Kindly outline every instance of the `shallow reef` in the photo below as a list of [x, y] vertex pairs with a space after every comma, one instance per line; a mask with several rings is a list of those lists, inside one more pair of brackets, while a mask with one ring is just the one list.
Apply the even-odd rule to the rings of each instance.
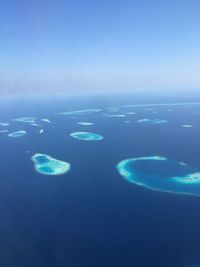
[[89, 122], [78, 122], [77, 124], [85, 126], [90, 126], [94, 124], [95, 123]]
[[71, 166], [70, 163], [58, 160], [51, 157], [49, 155], [37, 153], [31, 158], [34, 163], [35, 167], [35, 170], [41, 174], [48, 175], [60, 175], [65, 173], [69, 171]]
[[10, 137], [15, 137], [13, 138], [20, 137], [26, 134], [26, 131], [24, 130], [19, 130], [21, 131], [16, 131], [9, 134], [7, 135]]
[[103, 139], [103, 136], [100, 135], [95, 133], [87, 132], [74, 132], [70, 134], [71, 137], [72, 135], [72, 137], [80, 140], [93, 141], [99, 141]]
[[149, 189], [168, 192], [185, 194], [200, 195], [200, 170], [197, 169], [185, 163], [169, 159], [165, 157], [159, 156], [149, 156], [147, 157], [139, 157], [126, 159], [118, 163], [116, 167], [119, 173], [123, 178], [132, 183], [145, 187]]
[[5, 126], [9, 126], [9, 123], [1, 122], [0, 121], [0, 126], [7, 127]]
[[194, 126], [187, 124], [181, 126], [184, 128], [192, 128]]
[[34, 124], [36, 119], [35, 117], [20, 117], [22, 118], [18, 118], [14, 119], [14, 121], [27, 123]]
[[140, 119], [136, 121], [139, 123], [152, 124], [156, 124], [167, 123], [168, 121], [164, 119], [148, 119], [144, 118], [146, 119]]
[[64, 115], [68, 116], [79, 115], [83, 115], [93, 113], [99, 112], [102, 110], [97, 108], [93, 108], [91, 109], [86, 109], [82, 110], [70, 111], [58, 113], [56, 114], [60, 115]]

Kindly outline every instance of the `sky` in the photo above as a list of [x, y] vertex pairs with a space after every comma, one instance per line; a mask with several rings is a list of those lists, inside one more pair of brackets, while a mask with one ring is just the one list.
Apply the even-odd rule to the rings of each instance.
[[128, 90], [132, 91], [177, 89], [181, 90], [200, 89], [200, 0], [170, 0], [164, 1], [154, 0], [15, 0], [0, 0], [0, 93], [54, 92], [59, 91], [73, 92], [106, 91], [119, 91]]

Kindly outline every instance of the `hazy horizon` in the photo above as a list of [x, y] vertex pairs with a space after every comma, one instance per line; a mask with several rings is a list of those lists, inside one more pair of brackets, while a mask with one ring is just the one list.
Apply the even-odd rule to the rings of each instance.
[[200, 40], [199, 31], [200, 19], [199, 15], [200, 5], [199, 1], [167, 1], [166, 3], [154, 0], [150, 1], [145, 0], [139, 1], [123, 0], [95, 1], [89, 0], [83, 1], [79, 0], [67, 1], [60, 0], [28, 1], [3, 0], [0, 4], [0, 55], [1, 59], [0, 66], [0, 94], [38, 93], [43, 92], [70, 92], [75, 93], [86, 92], [118, 92], [123, 91], [140, 92], [171, 92], [175, 91], [189, 93], [190, 90], [198, 92], [200, 85]]

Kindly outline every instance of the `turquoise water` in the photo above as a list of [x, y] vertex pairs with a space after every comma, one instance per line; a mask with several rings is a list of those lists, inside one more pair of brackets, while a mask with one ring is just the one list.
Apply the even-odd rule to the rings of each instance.
[[117, 166], [119, 173], [128, 181], [147, 188], [154, 190], [169, 192], [173, 193], [190, 194], [200, 196], [200, 172], [198, 169], [188, 165], [185, 163], [171, 160], [164, 157], [156, 156], [151, 156], [147, 157], [143, 157], [128, 159], [121, 161]]
[[87, 132], [73, 132], [75, 133], [71, 133], [70, 136], [72, 136], [72, 137], [80, 140], [91, 141], [99, 141], [103, 139], [103, 136], [100, 135], [95, 133]]

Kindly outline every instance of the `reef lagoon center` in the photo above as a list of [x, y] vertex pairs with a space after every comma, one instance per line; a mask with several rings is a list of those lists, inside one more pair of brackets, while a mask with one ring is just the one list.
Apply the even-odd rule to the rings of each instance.
[[72, 135], [72, 137], [80, 140], [93, 141], [99, 141], [103, 139], [103, 136], [100, 135], [95, 133], [87, 132], [74, 132], [70, 134], [71, 137]]
[[37, 153], [31, 158], [34, 163], [35, 167], [35, 170], [41, 174], [48, 175], [61, 175], [69, 171], [71, 166], [70, 163], [58, 160], [51, 157], [49, 155]]
[[153, 190], [184, 194], [189, 194], [196, 195], [200, 196], [200, 171], [193, 167], [185, 163], [169, 159], [165, 157], [157, 156], [150, 156], [146, 157], [139, 157], [127, 159], [122, 161], [118, 163], [116, 167], [120, 175], [125, 179], [130, 182]]

